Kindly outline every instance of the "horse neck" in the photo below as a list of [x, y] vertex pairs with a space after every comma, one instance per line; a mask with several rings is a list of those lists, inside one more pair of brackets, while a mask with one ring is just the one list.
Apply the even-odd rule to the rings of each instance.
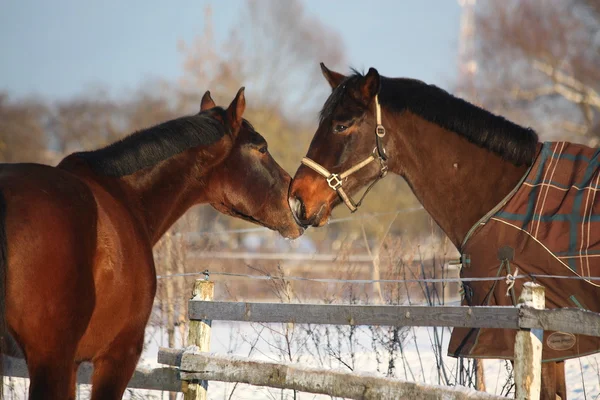
[[203, 202], [204, 198], [204, 186], [193, 175], [197, 174], [190, 166], [180, 160], [180, 155], [163, 161], [154, 166], [144, 169], [118, 179], [118, 184], [122, 189], [133, 213], [144, 226], [153, 244], [157, 242], [160, 238], [189, 208], [195, 204]]
[[[210, 189], [206, 186], [207, 176], [213, 168], [222, 162], [228, 153], [227, 141], [220, 142], [203, 151], [188, 150], [128, 175], [117, 177], [95, 172], [76, 152], [62, 160], [57, 167], [68, 171], [78, 176], [89, 185], [100, 189], [125, 206], [146, 232], [153, 246], [169, 228], [193, 205], [207, 202], [207, 194]], [[102, 196], [97, 195], [97, 201], [102, 201]]]
[[458, 249], [468, 232], [475, 223], [508, 195], [527, 171], [527, 166], [516, 166], [493, 153], [470, 142], [461, 135], [448, 131], [413, 114], [407, 112], [391, 117], [391, 139], [389, 145], [390, 170], [404, 177], [423, 206]]

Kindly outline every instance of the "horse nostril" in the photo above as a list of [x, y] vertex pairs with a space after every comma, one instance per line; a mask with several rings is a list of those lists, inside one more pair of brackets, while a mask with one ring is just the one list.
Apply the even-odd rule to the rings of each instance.
[[292, 211], [293, 216], [295, 217], [296, 221], [299, 225], [306, 225], [302, 222], [306, 220], [306, 211], [305, 206], [301, 199], [292, 195], [288, 200]]
[[297, 200], [299, 207], [298, 213], [300, 218], [303, 220], [307, 219], [306, 218], [306, 210], [305, 205], [302, 200], [298, 198]]

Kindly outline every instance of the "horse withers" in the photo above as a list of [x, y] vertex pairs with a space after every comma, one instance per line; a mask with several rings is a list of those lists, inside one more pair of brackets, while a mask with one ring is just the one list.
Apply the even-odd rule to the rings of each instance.
[[54, 167], [36, 164], [5, 164], [0, 166], [0, 268], [2, 333], [8, 331], [19, 345], [26, 359], [30, 378], [29, 399], [75, 399], [76, 370], [82, 361], [93, 362], [92, 399], [120, 399], [142, 353], [145, 326], [150, 315], [156, 288], [156, 278], [152, 247], [170, 226], [194, 204], [209, 204], [221, 212], [268, 227], [289, 238], [299, 237], [304, 230], [296, 224], [286, 200], [291, 178], [269, 154], [265, 139], [243, 118], [245, 99], [242, 87], [228, 108], [217, 107], [208, 92], [203, 96], [200, 113], [170, 121], [136, 133], [100, 150], [71, 154]]
[[[402, 176], [408, 183], [417, 198], [465, 258], [461, 273], [462, 277], [491, 277], [514, 274], [518, 267], [519, 274], [560, 275], [573, 279], [536, 278], [546, 289], [546, 308], [579, 306], [600, 313], [600, 299], [598, 285], [586, 279], [599, 273], [600, 232], [595, 226], [600, 209], [600, 197], [596, 197], [600, 179], [600, 151], [585, 146], [563, 143], [539, 143], [537, 134], [531, 129], [520, 126], [454, 96], [439, 88], [414, 79], [381, 77], [374, 67], [365, 74], [355, 72], [347, 76], [330, 70], [321, 64], [322, 70], [333, 91], [322, 108], [319, 124], [306, 155], [292, 182], [289, 201], [298, 222], [304, 226], [323, 226], [329, 218], [334, 207], [343, 203], [353, 212], [361, 204], [351, 199], [362, 187], [371, 186], [389, 172]], [[545, 332], [543, 340], [542, 399], [566, 398], [564, 360], [600, 351], [600, 338], [556, 332]], [[453, 356], [513, 359], [515, 331], [508, 330], [454, 328], [448, 351]], [[516, 280], [511, 290], [504, 281], [465, 283], [464, 305], [513, 305], [525, 280]]]

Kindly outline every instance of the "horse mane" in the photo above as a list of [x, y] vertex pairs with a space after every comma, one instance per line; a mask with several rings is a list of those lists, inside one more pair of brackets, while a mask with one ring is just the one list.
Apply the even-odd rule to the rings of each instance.
[[112, 144], [98, 150], [75, 153], [74, 155], [85, 160], [94, 172], [107, 176], [122, 177], [151, 166], [193, 147], [213, 144], [222, 138], [226, 132], [223, 124], [211, 117], [201, 114], [178, 118], [162, 123], [147, 129], [135, 132]]
[[[427, 84], [421, 81], [407, 78], [389, 78], [382, 76], [379, 98], [382, 105], [396, 112], [409, 111], [432, 123], [462, 136], [471, 142], [498, 155], [507, 161], [517, 165], [531, 165], [534, 161], [538, 139], [537, 133], [533, 129], [523, 127], [457, 97], [434, 85]], [[335, 106], [341, 100], [346, 87], [358, 82], [364, 75], [354, 69], [352, 74], [341, 84], [333, 92], [322, 110], [321, 118], [332, 113]]]

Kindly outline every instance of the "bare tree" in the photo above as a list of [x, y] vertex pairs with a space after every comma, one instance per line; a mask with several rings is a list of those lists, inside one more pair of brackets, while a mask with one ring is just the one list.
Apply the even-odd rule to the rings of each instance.
[[478, 102], [499, 112], [503, 112], [522, 124], [537, 127], [546, 138], [552, 136], [556, 137], [579, 136], [574, 139], [596, 145], [600, 137], [600, 68], [600, 2], [596, 0], [515, 0], [499, 1], [482, 0], [476, 13], [475, 22], [476, 41], [475, 56], [477, 67], [475, 82], [461, 82], [462, 85], [475, 84]]
[[184, 64], [185, 74], [181, 82], [186, 88], [203, 89], [208, 88], [228, 95], [244, 84], [251, 90], [252, 97], [260, 99], [261, 106], [285, 112], [293, 116], [315, 110], [315, 100], [324, 98], [330, 88], [321, 84], [323, 80], [319, 67], [320, 60], [332, 66], [341, 66], [344, 59], [344, 47], [340, 36], [305, 10], [303, 4], [298, 0], [285, 1], [269, 0], [262, 1], [248, 0], [238, 22], [231, 31], [229, 40], [221, 44], [216, 41], [212, 32], [211, 11], [208, 7], [205, 16], [204, 33], [190, 44], [181, 42], [180, 46], [185, 58]]
[[128, 133], [147, 128], [152, 126], [181, 116], [187, 113], [189, 114], [199, 112], [200, 102], [199, 102], [189, 109], [185, 109], [177, 97], [178, 93], [173, 90], [173, 85], [166, 82], [152, 82], [145, 84], [143, 89], [136, 91], [131, 98], [122, 105], [122, 111], [125, 115], [124, 128]]
[[34, 100], [11, 100], [7, 94], [0, 92], [0, 160], [3, 162], [42, 162], [46, 161], [45, 152], [47, 144], [47, 139], [44, 130], [44, 124], [47, 114], [47, 109], [41, 102]]
[[86, 95], [58, 102], [53, 106], [47, 129], [52, 138], [53, 143], [58, 152], [63, 155], [76, 151], [91, 150], [107, 144], [126, 134], [117, 102], [110, 99], [103, 93], [88, 93]]

